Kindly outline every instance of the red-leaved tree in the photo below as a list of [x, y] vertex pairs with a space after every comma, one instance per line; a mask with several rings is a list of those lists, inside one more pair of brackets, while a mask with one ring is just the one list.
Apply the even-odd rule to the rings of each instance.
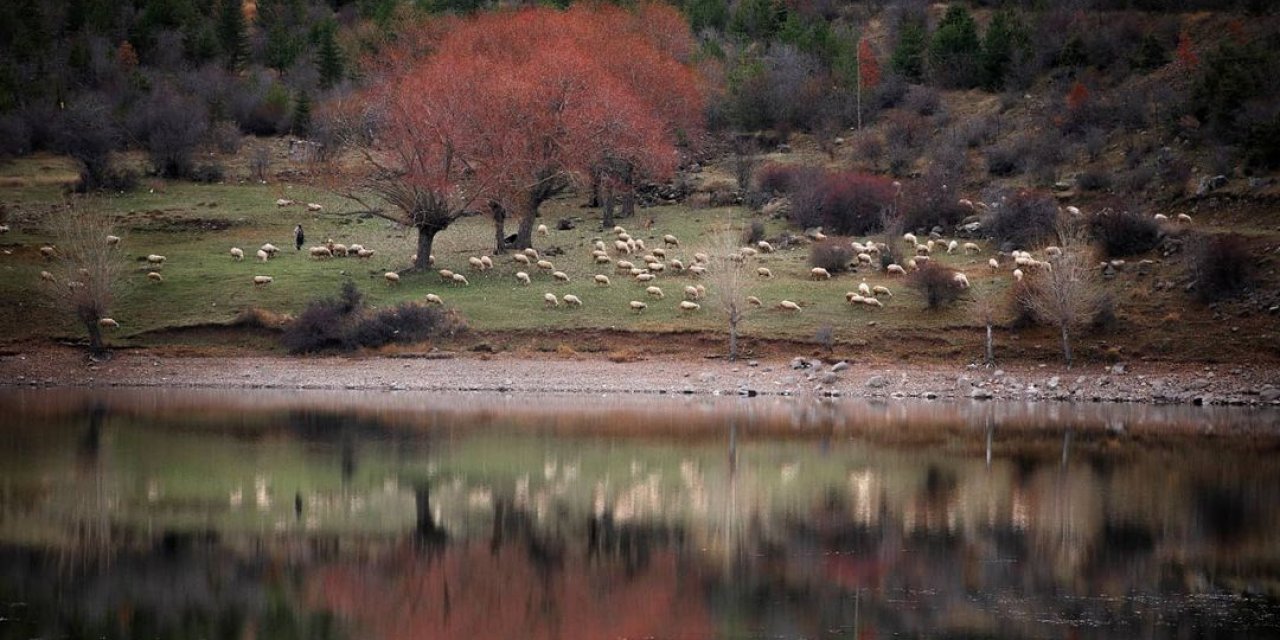
[[1182, 31], [1179, 36], [1179, 40], [1176, 51], [1176, 55], [1179, 62], [1186, 70], [1193, 70], [1198, 67], [1199, 61], [1191, 36], [1187, 31]]
[[[702, 129], [703, 91], [688, 61], [692, 45], [687, 26], [675, 8], [650, 2], [627, 8], [607, 5], [577, 5], [565, 11], [541, 8], [493, 12], [445, 23], [423, 25], [392, 52], [379, 52], [378, 77], [363, 100], [377, 111], [366, 154], [380, 183], [399, 182], [400, 186], [375, 190], [394, 195], [408, 186], [433, 195], [431, 205], [445, 213], [428, 217], [433, 221], [450, 221], [479, 202], [495, 217], [498, 252], [504, 249], [502, 224], [508, 214], [520, 221], [516, 247], [529, 247], [539, 206], [600, 166], [620, 167], [624, 178], [633, 181], [640, 175], [663, 178], [678, 165], [676, 141], [696, 139]], [[412, 215], [419, 230], [419, 261], [425, 260], [438, 223], [423, 227]], [[403, 210], [400, 197], [387, 199]], [[417, 195], [408, 204], [421, 205]]]

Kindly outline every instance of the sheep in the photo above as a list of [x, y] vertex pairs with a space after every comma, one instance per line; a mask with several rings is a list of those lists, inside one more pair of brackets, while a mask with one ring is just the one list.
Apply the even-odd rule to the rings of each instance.
[[40, 276], [43, 280], [50, 282], [56, 282], [55, 276], [51, 273], [47, 271], [41, 271]]
[[[347, 246], [348, 254], [358, 254], [361, 250], [366, 249], [362, 246], [364, 245], [352, 243]], [[434, 256], [429, 256], [429, 264], [434, 262]], [[412, 262], [416, 262], [416, 253], [411, 260]]]
[[319, 212], [323, 211], [323, 206], [317, 203], [307, 203], [306, 207], [308, 211], [313, 212]]
[[253, 277], [252, 281], [255, 286], [260, 286], [272, 283], [274, 277], [262, 275], [258, 275]]
[[1192, 224], [1193, 220], [1191, 216], [1185, 213], [1180, 213], [1175, 217], [1179, 223], [1188, 224]]
[[681, 260], [677, 259], [673, 259], [669, 262], [672, 268], [677, 271], [684, 271], [685, 266]]
[[967, 199], [960, 199], [957, 204], [960, 206], [970, 210], [974, 210], [974, 205], [972, 201]]
[[863, 244], [853, 240], [850, 244], [855, 253], [866, 253], [868, 250], [867, 246]]
[[999, 263], [997, 259], [993, 257], [988, 260], [988, 266], [994, 271], [999, 271]]
[[242, 249], [236, 247], [232, 247], [229, 252], [232, 258], [236, 261], [242, 261], [244, 258], [244, 253]]
[[771, 270], [765, 267], [758, 267], [756, 272], [759, 277], [766, 278], [772, 278], [773, 276]]
[[755, 248], [749, 247], [742, 247], [738, 252], [745, 258], [751, 258], [757, 256], [759, 252]]
[[688, 268], [688, 271], [695, 277], [701, 277], [705, 275], [706, 269], [699, 265], [693, 265]]
[[[346, 245], [340, 244], [331, 244], [329, 247], [334, 257], [346, 257], [350, 254], [349, 249]], [[416, 263], [416, 255], [411, 257], [410, 263]]]
[[549, 235], [549, 230], [545, 224], [539, 224], [536, 231], [537, 235], [545, 237]]
[[629, 308], [637, 313], [640, 313], [647, 309], [647, 304], [640, 301], [633, 300], [629, 302]]
[[310, 257], [319, 259], [323, 259], [332, 257], [332, 253], [328, 247], [324, 246], [316, 246], [310, 248], [309, 251]]
[[864, 296], [869, 296], [873, 295], [871, 288], [864, 280], [858, 286], [858, 291], [860, 295]]
[[703, 252], [699, 252], [694, 254], [693, 258], [695, 263], [701, 264], [705, 264], [709, 263], [709, 255]]
[[892, 298], [893, 294], [890, 289], [881, 285], [877, 285], [872, 288], [873, 294], [876, 296], [884, 295]]
[[1168, 215], [1158, 213], [1154, 215], [1154, 220], [1159, 223], [1168, 221]]
[[631, 246], [625, 242], [620, 240], [614, 241], [614, 246], [615, 250], [620, 254], [630, 254], [632, 251]]
[[863, 302], [864, 296], [863, 296], [857, 292], [851, 291], [845, 293], [845, 297], [846, 301], [850, 304], [859, 304]]
[[905, 275], [906, 273], [905, 269], [900, 265], [895, 263], [889, 264], [886, 268], [886, 274]]
[[918, 240], [914, 233], [905, 233], [903, 236], [904, 241], [913, 246], [918, 245]]
[[526, 272], [520, 271], [515, 274], [515, 277], [520, 284], [526, 286], [532, 284], [529, 276]]
[[965, 273], [958, 272], [953, 275], [953, 280], [961, 286], [961, 288], [968, 289], [970, 285], [969, 281]]
[[663, 291], [659, 287], [655, 286], [650, 286], [646, 288], [646, 294], [652, 297], [659, 299], [664, 299], [665, 295]]
[[260, 250], [268, 254], [269, 256], [273, 257], [280, 251], [276, 246], [270, 243], [264, 243], [260, 248]]
[[595, 263], [603, 265], [604, 264], [609, 264], [613, 262], [612, 259], [607, 256], [595, 256]]
[[980, 253], [980, 247], [976, 243], [970, 242], [966, 242], [963, 246], [963, 251], [965, 254], [974, 253]]
[[590, 255], [594, 258], [598, 258], [603, 256], [607, 257], [607, 252], [603, 250], [592, 250]]
[[538, 260], [535, 264], [536, 268], [546, 271], [554, 271], [555, 267], [553, 263], [549, 261], [545, 260]]
[[665, 271], [665, 265], [660, 262], [646, 264], [646, 268], [655, 273], [660, 273]]
[[544, 293], [543, 300], [544, 298], [544, 306], [549, 307], [559, 307], [559, 300], [555, 294], [547, 292], [549, 293]]
[[633, 268], [628, 271], [628, 275], [633, 276], [637, 276], [642, 274], [647, 273], [646, 270], [638, 268]]
[[624, 232], [617, 235], [620, 241], [626, 242], [634, 247], [633, 243], [634, 239], [629, 233]]
[[151, 281], [159, 283], [159, 282], [163, 282], [164, 278], [160, 273], [152, 271], [147, 273], [146, 276]]
[[111, 235], [107, 235], [105, 238], [106, 244], [110, 246], [115, 246], [120, 244], [121, 240], [120, 236]]
[[570, 278], [565, 272], [561, 271], [554, 271], [552, 274], [553, 279], [557, 281], [565, 282], [569, 282]]
[[629, 272], [630, 270], [635, 268], [635, 265], [629, 261], [619, 260], [616, 264], [615, 269], [620, 273]]
[[477, 257], [468, 257], [468, 263], [471, 268], [477, 270], [484, 270], [484, 265], [482, 261]]
[[0, 234], [8, 233], [10, 230], [10, 226], [8, 225], [0, 225]]
[[676, 246], [680, 246], [680, 242], [676, 236], [669, 234], [667, 234], [662, 237], [664, 245]]
[[437, 272], [443, 282], [451, 282], [454, 275], [454, 272], [448, 269], [441, 269]]
[[650, 273], [639, 273], [634, 276], [637, 281], [643, 283], [651, 282], [657, 277]]
[[527, 256], [537, 261], [540, 257], [536, 249], [531, 247], [523, 250], [523, 253]]
[[916, 244], [915, 250], [917, 255], [928, 255], [932, 249], [929, 245], [925, 244]]
[[454, 273], [451, 278], [451, 281], [455, 284], [460, 284], [464, 286], [469, 286], [469, 282], [466, 277], [462, 274], [458, 273]]
[[685, 299], [690, 300], [696, 300], [700, 298], [698, 290], [692, 286], [686, 286], [683, 288], [683, 292]]
[[777, 307], [784, 311], [793, 312], [797, 312], [801, 311], [801, 307], [796, 303], [792, 301], [788, 300], [783, 300], [778, 303]]
[[369, 259], [375, 254], [375, 250], [362, 248], [355, 253], [359, 259]]
[[1081, 211], [1078, 207], [1074, 206], [1068, 206], [1064, 209], [1072, 216], [1077, 216], [1081, 215]]
[[694, 302], [688, 301], [681, 301], [677, 307], [683, 312], [694, 312], [700, 310], [700, 305]]
[[598, 274], [594, 276], [594, 281], [596, 285], [602, 287], [606, 287], [610, 286], [610, 281], [608, 276], [602, 274]]
[[1061, 248], [1057, 246], [1050, 246], [1045, 248], [1045, 253], [1048, 257], [1053, 258], [1060, 258], [1063, 252]]
[[567, 305], [579, 307], [583, 306], [582, 300], [578, 296], [571, 294], [567, 294], [563, 296], [563, 300]]
[[398, 273], [389, 271], [383, 274], [385, 280], [388, 286], [398, 285], [400, 281], [400, 277]]
[[654, 255], [650, 253], [645, 255], [641, 257], [640, 261], [642, 262], [649, 263], [658, 262], [658, 258]]
[[522, 253], [518, 253], [513, 255], [513, 261], [520, 264], [525, 265], [530, 265], [531, 263], [530, 258]]
[[1022, 281], [1024, 276], [1024, 272], [1020, 269], [1016, 269], [1013, 271], [1013, 275], [1016, 281]]
[[872, 257], [869, 253], [863, 252], [856, 255], [857, 263], [861, 264], [872, 265]]
[[947, 244], [947, 248], [946, 250], [948, 254], [952, 253], [959, 245], [958, 241], [952, 240]]
[[605, 252], [605, 245], [603, 240], [598, 239], [594, 239], [593, 246], [596, 251]]
[[444, 304], [443, 300], [438, 294], [428, 293], [425, 297], [426, 303], [431, 304], [442, 305]]
[[667, 255], [666, 249], [661, 248], [656, 248], [651, 251], [652, 255], [659, 259], [665, 259]]
[[615, 225], [611, 231], [617, 235], [625, 234], [626, 230], [621, 226]]
[[763, 303], [758, 297], [754, 296], [747, 296], [746, 301], [749, 306], [760, 308], [758, 307], [763, 307]]
[[876, 298], [872, 297], [867, 297], [862, 300], [863, 305], [871, 306], [879, 308], [883, 308], [884, 304]]
[[819, 267], [815, 267], [810, 270], [810, 279], [817, 280], [830, 279], [831, 275], [825, 268]]
[[277, 207], [284, 207], [294, 205], [295, 201], [288, 199], [282, 198], [278, 198], [275, 203]]
[[110, 317], [104, 317], [99, 319], [97, 323], [99, 327], [112, 329], [116, 329], [120, 326], [118, 322]]
[[266, 262], [270, 259], [270, 254], [263, 250], [259, 249], [256, 253], [256, 258], [262, 262]]

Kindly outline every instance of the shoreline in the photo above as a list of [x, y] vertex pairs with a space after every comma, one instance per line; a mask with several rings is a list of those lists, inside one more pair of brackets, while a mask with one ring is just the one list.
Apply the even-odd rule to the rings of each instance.
[[972, 365], [821, 362], [812, 358], [766, 358], [733, 362], [686, 357], [656, 356], [629, 362], [613, 362], [601, 356], [586, 355], [435, 353], [424, 355], [367, 355], [306, 357], [239, 355], [220, 357], [165, 354], [158, 350], [116, 351], [108, 362], [90, 363], [82, 351], [70, 348], [14, 350], [0, 357], [0, 388], [42, 387], [355, 390], [644, 395], [721, 395], [883, 399], [897, 398], [1257, 406], [1280, 407], [1280, 370], [1266, 367], [1151, 363], [1094, 364], [1067, 369], [1063, 365], [1016, 363], [989, 369]]

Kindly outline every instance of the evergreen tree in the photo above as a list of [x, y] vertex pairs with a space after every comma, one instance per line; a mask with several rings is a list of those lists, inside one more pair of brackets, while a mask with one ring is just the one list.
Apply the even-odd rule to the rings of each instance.
[[1148, 33], [1143, 39], [1138, 51], [1133, 61], [1133, 67], [1140, 71], [1150, 71], [1162, 67], [1170, 61], [1169, 53], [1164, 45], [1154, 33]]
[[836, 37], [831, 28], [830, 22], [824, 19], [807, 19], [797, 12], [790, 12], [780, 27], [777, 37], [783, 42], [793, 45], [799, 50], [813, 55], [829, 65], [839, 52]]
[[730, 32], [749, 39], [762, 40], [767, 40], [775, 34], [783, 20], [785, 9], [775, 0], [741, 0], [732, 16], [729, 26]]
[[993, 91], [1002, 90], [1007, 75], [1014, 61], [1027, 53], [1030, 41], [1026, 30], [1011, 11], [1005, 10], [996, 13], [985, 35], [982, 46], [981, 57], [982, 84], [984, 88]]
[[924, 56], [929, 47], [929, 37], [923, 17], [915, 16], [904, 17], [899, 27], [898, 41], [891, 56], [890, 63], [894, 70], [910, 82], [920, 82], [924, 75]]
[[1077, 33], [1068, 39], [1059, 53], [1055, 61], [1055, 65], [1060, 67], [1077, 68], [1082, 68], [1088, 65], [1088, 59], [1083, 40]]
[[708, 28], [719, 30], [724, 30], [729, 20], [729, 8], [726, 0], [687, 0], [684, 5], [684, 11], [690, 23], [692, 31], [696, 34]]
[[312, 109], [310, 95], [304, 91], [298, 94], [296, 100], [292, 117], [292, 126], [291, 131], [294, 135], [304, 138], [308, 136], [311, 123], [311, 113]]
[[933, 36], [929, 49], [929, 57], [930, 69], [937, 81], [944, 86], [970, 88], [977, 84], [978, 59], [981, 52], [981, 46], [977, 33], [976, 23], [967, 8], [958, 4], [953, 4], [948, 9]]
[[248, 45], [245, 20], [240, 0], [222, 0], [219, 6], [217, 18], [217, 35], [227, 70], [236, 70], [241, 69], [248, 56]]
[[342, 52], [336, 40], [336, 28], [332, 23], [323, 27], [318, 34], [317, 69], [319, 73], [321, 87], [325, 89], [331, 88], [343, 80], [345, 73], [345, 63]]

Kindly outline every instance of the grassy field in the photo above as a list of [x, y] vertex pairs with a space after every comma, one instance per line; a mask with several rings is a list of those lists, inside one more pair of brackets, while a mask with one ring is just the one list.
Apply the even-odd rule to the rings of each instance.
[[[691, 275], [667, 273], [653, 282], [667, 294], [663, 301], [645, 296], [645, 285], [593, 263], [589, 254], [593, 239], [613, 236], [600, 230], [599, 210], [581, 207], [581, 197], [571, 196], [543, 205], [542, 218], [552, 230], [549, 237], [535, 237], [535, 247], [572, 279], [555, 283], [549, 274], [514, 263], [510, 255], [494, 257], [495, 269], [481, 273], [467, 268], [467, 258], [492, 252], [492, 224], [484, 217], [466, 218], [436, 237], [436, 266], [467, 274], [471, 286], [445, 285], [435, 273], [404, 273], [398, 286], [388, 286], [381, 274], [408, 269], [414, 248], [414, 234], [380, 219], [353, 215], [356, 206], [323, 190], [303, 184], [239, 182], [215, 185], [154, 181], [135, 192], [82, 202], [115, 218], [128, 264], [127, 283], [110, 313], [122, 325], [108, 340], [120, 346], [145, 346], [186, 340], [200, 342], [194, 331], [186, 339], [177, 329], [227, 323], [252, 308], [295, 314], [311, 300], [335, 295], [345, 280], [355, 281], [374, 307], [439, 295], [478, 332], [546, 332], [571, 337], [575, 329], [609, 329], [669, 335], [724, 330], [726, 321], [710, 305], [687, 315], [677, 309], [685, 285], [700, 283]], [[879, 271], [840, 275], [828, 281], [810, 281], [807, 245], [755, 257], [751, 266], [768, 266], [775, 278], [750, 280], [747, 293], [761, 298], [767, 307], [750, 310], [741, 328], [748, 337], [813, 342], [820, 328], [831, 327], [835, 341], [846, 350], [952, 360], [976, 357], [980, 332], [965, 301], [946, 311], [924, 311], [923, 299], [898, 278]], [[11, 232], [0, 237], [1, 297], [11, 303], [0, 306], [0, 328], [9, 343], [35, 338], [78, 338], [79, 330], [41, 302], [37, 284], [45, 263], [37, 249], [52, 240], [42, 225], [42, 217], [65, 200], [64, 186], [75, 177], [73, 167], [60, 157], [38, 156], [0, 165], [0, 197]], [[650, 248], [661, 246], [663, 234], [676, 234], [682, 244], [667, 255], [690, 263], [693, 253], [710, 246], [718, 229], [733, 228], [738, 234], [752, 216], [743, 208], [694, 209], [681, 205], [639, 209], [636, 218], [619, 221]], [[981, 255], [936, 254], [942, 264], [965, 271], [973, 284], [969, 297], [993, 296], [1003, 300], [1011, 283], [1009, 267], [993, 274], [985, 263], [994, 253], [984, 244]], [[372, 259], [339, 258], [318, 261], [293, 250], [292, 229], [298, 222], [306, 227], [308, 246], [326, 241], [358, 243], [377, 251]], [[1141, 320], [1152, 321], [1169, 313], [1167, 301], [1120, 277], [1108, 286]], [[895, 294], [882, 310], [848, 305], [843, 296], [865, 278], [869, 285], [886, 284]], [[1012, 346], [1025, 355], [1051, 356], [1057, 347], [1049, 333]], [[1116, 342], [1126, 346], [1124, 336], [1104, 335], [1085, 340], [1084, 354], [1114, 354]], [[575, 294], [585, 302], [581, 308], [546, 308], [543, 293]], [[146, 254], [165, 254], [162, 283], [147, 281]], [[251, 258], [265, 241], [283, 248], [279, 257], [264, 264]], [[1184, 327], [1209, 318], [1202, 311], [1182, 309], [1177, 313]], [[575, 230], [556, 231], [555, 221], [563, 217], [580, 218]], [[785, 298], [804, 307], [797, 315], [772, 307]], [[1168, 344], [1147, 346], [1148, 351], [1176, 353], [1181, 337]], [[769, 220], [766, 236], [773, 239], [785, 230], [784, 222]], [[261, 288], [252, 285], [253, 275], [272, 275], [275, 283]], [[597, 273], [609, 274], [613, 285], [602, 289], [591, 282]], [[523, 269], [533, 277], [532, 286], [520, 286], [513, 275]], [[638, 315], [627, 308], [630, 300], [644, 300], [650, 307]], [[234, 262], [227, 251], [240, 246], [248, 257]], [[276, 207], [279, 196], [297, 200], [298, 206]], [[311, 214], [302, 204], [321, 203], [325, 211]]]

